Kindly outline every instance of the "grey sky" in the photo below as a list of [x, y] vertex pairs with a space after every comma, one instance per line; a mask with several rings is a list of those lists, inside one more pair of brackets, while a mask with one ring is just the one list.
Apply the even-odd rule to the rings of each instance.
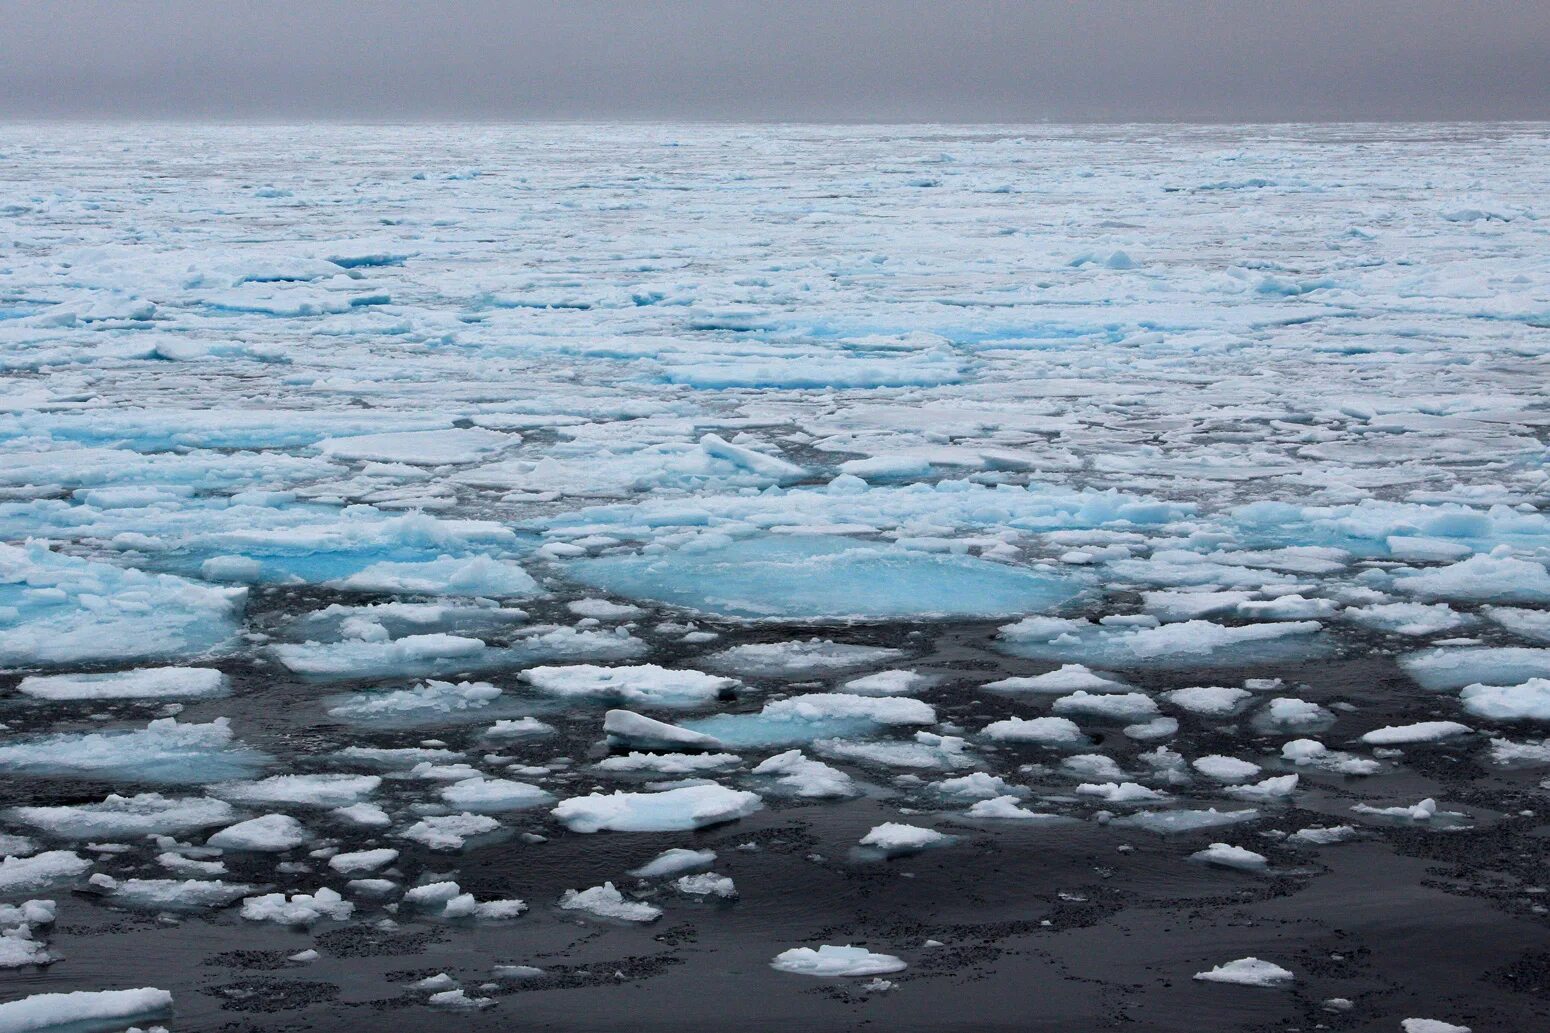
[[553, 0], [384, 0], [281, 2], [260, 0], [0, 0], [0, 116], [415, 119], [652, 118], [867, 120], [1550, 118], [1550, 4], [1541, 0], [1285, 0], [829, 0]]

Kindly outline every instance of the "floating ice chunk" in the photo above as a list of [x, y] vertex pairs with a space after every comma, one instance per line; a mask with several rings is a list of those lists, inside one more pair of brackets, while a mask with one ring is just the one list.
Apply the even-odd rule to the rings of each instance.
[[1406, 823], [1430, 822], [1437, 818], [1456, 819], [1465, 816], [1458, 812], [1441, 811], [1434, 799], [1428, 798], [1410, 806], [1376, 807], [1364, 804], [1352, 805], [1351, 810], [1357, 813], [1375, 817], [1394, 819]]
[[54, 1030], [82, 1033], [94, 1030], [111, 1030], [123, 1028], [136, 1020], [160, 1017], [170, 1012], [173, 1000], [171, 992], [153, 988], [35, 994], [0, 1005], [0, 1033], [43, 1033]]
[[1092, 693], [1121, 693], [1131, 691], [1132, 687], [1108, 675], [1096, 672], [1081, 664], [1064, 664], [1057, 670], [1030, 677], [1010, 677], [991, 682], [982, 686], [985, 690], [1007, 693], [1043, 693], [1059, 695], [1080, 691]]
[[1082, 754], [1065, 758], [1061, 763], [1061, 772], [1069, 777], [1085, 780], [1096, 780], [1100, 779], [1119, 781], [1125, 778], [1124, 772], [1117, 762], [1104, 754]]
[[462, 987], [431, 994], [427, 999], [427, 1004], [433, 1007], [464, 1010], [471, 1009], [475, 1010], [493, 1006], [495, 1002], [493, 998], [483, 997], [470, 997]]
[[502, 828], [499, 822], [487, 816], [464, 812], [457, 814], [426, 817], [410, 826], [401, 833], [402, 837], [421, 844], [433, 850], [448, 851], [461, 850], [468, 840], [493, 833]]
[[1382, 767], [1377, 761], [1365, 758], [1359, 758], [1347, 753], [1329, 750], [1325, 745], [1315, 740], [1305, 738], [1289, 741], [1282, 746], [1282, 758], [1299, 766], [1308, 765], [1346, 775], [1369, 775], [1377, 773]]
[[1129, 738], [1141, 741], [1148, 741], [1172, 737], [1178, 732], [1180, 726], [1177, 719], [1170, 717], [1156, 717], [1149, 721], [1126, 725], [1121, 731]]
[[1430, 1018], [1407, 1018], [1401, 1021], [1402, 1033], [1473, 1033], [1470, 1027]]
[[38, 853], [28, 857], [9, 856], [0, 861], [0, 895], [12, 896], [36, 892], [71, 880], [90, 869], [92, 863], [70, 851], [56, 850]]
[[901, 695], [913, 693], [929, 685], [932, 679], [913, 671], [905, 670], [888, 670], [849, 680], [841, 687], [843, 692], [867, 696], [886, 696]]
[[720, 714], [683, 723], [684, 727], [712, 736], [718, 743], [731, 747], [751, 747], [809, 742], [822, 737], [869, 735], [880, 726], [930, 724], [936, 720], [935, 709], [922, 701], [908, 697], [870, 697], [841, 693], [812, 693], [767, 703], [759, 712], [751, 714]]
[[1014, 796], [1026, 794], [1027, 790], [1013, 786], [1000, 777], [984, 772], [974, 772], [967, 775], [942, 780], [931, 784], [930, 788], [941, 796], [966, 801], [981, 800], [1010, 795]]
[[711, 549], [682, 548], [666, 554], [614, 555], [574, 561], [569, 572], [580, 581], [617, 595], [650, 599], [722, 616], [752, 619], [817, 620], [906, 618], [995, 617], [1037, 611], [1060, 605], [1080, 593], [1078, 582], [963, 555], [932, 553], [832, 536], [784, 535], [735, 540]]
[[96, 674], [69, 674], [26, 677], [17, 687], [23, 695], [48, 700], [174, 699], [223, 695], [227, 691], [225, 676], [216, 669], [186, 667], [137, 668], [126, 671]]
[[627, 620], [637, 618], [644, 615], [646, 611], [639, 607], [598, 598], [586, 598], [572, 601], [566, 604], [568, 610], [578, 616], [603, 620]]
[[1224, 790], [1226, 794], [1242, 800], [1268, 802], [1283, 800], [1294, 792], [1300, 782], [1300, 776], [1296, 774], [1269, 777], [1253, 784], [1229, 786]]
[[870, 482], [912, 480], [929, 476], [932, 471], [931, 462], [926, 457], [906, 455], [881, 455], [862, 459], [843, 462], [837, 466], [841, 474], [856, 477]]
[[1202, 981], [1271, 988], [1282, 987], [1290, 984], [1296, 978], [1292, 972], [1278, 965], [1252, 957], [1248, 957], [1218, 965], [1208, 971], [1196, 973], [1193, 978]]
[[20, 905], [0, 904], [0, 970], [51, 964], [56, 959], [42, 940], [38, 938], [39, 930], [52, 924], [55, 920], [56, 910], [53, 900], [29, 900]]
[[354, 825], [371, 828], [383, 828], [391, 824], [391, 819], [382, 808], [374, 804], [362, 802], [334, 809], [329, 812], [330, 816]]
[[1460, 696], [1464, 709], [1472, 714], [1492, 721], [1550, 721], [1550, 678], [1532, 678], [1520, 684], [1508, 686], [1480, 685], [1469, 685], [1460, 690]]
[[687, 831], [741, 818], [761, 809], [762, 802], [756, 794], [715, 785], [698, 785], [651, 793], [616, 792], [610, 795], [598, 793], [561, 801], [551, 813], [574, 832], [591, 833], [600, 831], [637, 832]]
[[1252, 693], [1244, 689], [1220, 686], [1196, 686], [1163, 693], [1163, 697], [1176, 706], [1193, 713], [1213, 717], [1229, 716], [1236, 712], [1243, 702], [1251, 697]]
[[499, 740], [551, 735], [557, 730], [552, 725], [531, 717], [498, 720], [483, 734], [486, 738]]
[[1493, 621], [1514, 634], [1527, 638], [1543, 642], [1550, 642], [1550, 610], [1533, 610], [1520, 608], [1493, 606], [1482, 607], [1482, 612]]
[[918, 852], [928, 847], [940, 847], [952, 841], [953, 837], [932, 828], [922, 828], [917, 825], [905, 825], [898, 822], [885, 822], [862, 836], [859, 843], [865, 847], [872, 847], [889, 856], [900, 856]]
[[800, 798], [841, 798], [854, 795], [857, 789], [850, 775], [831, 766], [804, 756], [800, 750], [793, 749], [766, 759], [753, 769], [753, 775], [769, 776], [775, 778], [775, 785], [785, 792]]
[[1016, 796], [1008, 795], [980, 801], [974, 804], [965, 812], [968, 817], [1001, 820], [1062, 820], [1059, 815], [1036, 812], [1023, 807]]
[[1142, 604], [1145, 610], [1164, 621], [1191, 620], [1235, 612], [1239, 604], [1253, 600], [1254, 593], [1244, 590], [1208, 591], [1146, 591], [1142, 593]]
[[1343, 617], [1376, 629], [1409, 636], [1421, 636], [1452, 630], [1474, 623], [1474, 617], [1457, 612], [1445, 603], [1428, 604], [1409, 602], [1375, 604], [1361, 608], [1351, 607], [1341, 612]]
[[1083, 691], [1078, 691], [1053, 701], [1052, 709], [1058, 715], [1072, 714], [1097, 719], [1118, 722], [1134, 722], [1157, 717], [1159, 712], [1156, 702], [1142, 693], [1093, 694]]
[[537, 582], [517, 564], [498, 560], [488, 556], [456, 557], [444, 555], [434, 560], [419, 562], [380, 562], [334, 582], [334, 587], [348, 591], [384, 592], [447, 596], [502, 598], [520, 598], [541, 594]]
[[240, 803], [265, 805], [280, 804], [335, 808], [352, 804], [375, 792], [383, 781], [377, 775], [326, 774], [278, 775], [252, 782], [224, 783], [211, 787], [210, 793], [223, 799]]
[[1383, 727], [1367, 732], [1360, 737], [1360, 741], [1368, 745], [1379, 746], [1389, 746], [1438, 741], [1468, 734], [1473, 731], [1470, 727], [1457, 722], [1447, 721], [1426, 721], [1404, 725]]
[[1302, 829], [1288, 837], [1288, 842], [1300, 845], [1322, 846], [1342, 843], [1357, 837], [1359, 833], [1355, 827], [1347, 825], [1326, 827], [1309, 827]]
[[65, 664], [96, 660], [122, 661], [199, 654], [218, 648], [230, 640], [246, 602], [247, 590], [218, 588], [164, 574], [155, 574], [59, 555], [35, 541], [22, 548], [0, 543], [0, 665]]
[[0, 747], [0, 770], [19, 774], [90, 778], [108, 778], [167, 784], [211, 782], [246, 775], [263, 766], [270, 758], [235, 741], [226, 717], [207, 723], [180, 723], [172, 717], [152, 721], [142, 730], [78, 733], [58, 733]]
[[478, 813], [501, 812], [524, 809], [550, 804], [555, 800], [552, 794], [532, 784], [511, 780], [487, 778], [473, 778], [456, 782], [440, 791], [442, 798], [449, 806]]
[[1550, 740], [1518, 742], [1500, 738], [1491, 740], [1491, 757], [1497, 764], [1508, 765], [1514, 764], [1535, 765], [1550, 764]]
[[336, 854], [327, 861], [331, 869], [345, 875], [357, 875], [368, 872], [374, 872], [396, 861], [400, 851], [390, 848], [377, 848]]
[[245, 919], [271, 922], [288, 925], [307, 926], [325, 919], [341, 921], [348, 919], [356, 907], [333, 890], [323, 886], [313, 894], [297, 893], [288, 897], [282, 893], [272, 893], [247, 898], [243, 902], [240, 914]]
[[708, 867], [715, 862], [717, 855], [713, 850], [696, 850], [681, 848], [672, 848], [664, 851], [642, 866], [630, 870], [628, 874], [638, 878], [651, 879], [673, 876], [698, 868]]
[[1191, 765], [1196, 771], [1214, 780], [1224, 782], [1242, 782], [1257, 775], [1261, 769], [1259, 765], [1228, 756], [1218, 755], [1209, 755], [1195, 760]]
[[662, 705], [693, 705], [711, 701], [738, 684], [735, 679], [689, 670], [671, 670], [651, 664], [605, 668], [593, 665], [545, 666], [530, 668], [522, 673], [522, 679], [544, 693], [568, 698], [585, 697]]
[[722, 749], [722, 744], [716, 737], [624, 710], [614, 709], [607, 712], [604, 719], [604, 730], [609, 747], [675, 750], [695, 750], [716, 751]]
[[1536, 561], [1495, 554], [1475, 556], [1447, 566], [1419, 571], [1395, 579], [1393, 590], [1425, 598], [1476, 601], [1535, 603], [1550, 603], [1550, 573], [1543, 564]]
[[1079, 784], [1074, 791], [1079, 795], [1097, 797], [1109, 803], [1117, 803], [1126, 804], [1159, 802], [1167, 799], [1167, 794], [1133, 782], [1086, 783]]
[[378, 433], [320, 440], [316, 447], [326, 456], [339, 459], [434, 466], [472, 462], [520, 443], [521, 436], [479, 428]]
[[505, 652], [489, 648], [481, 639], [440, 633], [407, 636], [389, 641], [312, 642], [271, 646], [269, 651], [289, 670], [310, 677], [411, 677], [478, 669]]
[[837, 759], [895, 767], [943, 770], [974, 766], [976, 762], [968, 750], [968, 743], [962, 737], [946, 736], [921, 731], [910, 742], [860, 742], [841, 739], [826, 739], [815, 741], [814, 748], [821, 754]]
[[92, 886], [105, 893], [113, 904], [138, 910], [153, 911], [192, 911], [225, 907], [259, 888], [252, 885], [214, 880], [134, 879], [116, 880], [99, 874], [91, 879]]
[[1190, 856], [1190, 860], [1207, 864], [1249, 871], [1263, 871], [1268, 867], [1268, 862], [1264, 855], [1244, 848], [1224, 843], [1213, 843], [1206, 848], [1196, 852]]
[[706, 660], [708, 666], [736, 672], [783, 679], [798, 680], [825, 675], [832, 672], [885, 663], [905, 656], [902, 650], [836, 642], [813, 638], [808, 640], [797, 640], [736, 646], [713, 655]]
[[777, 483], [787, 483], [801, 479], [807, 474], [803, 468], [788, 461], [729, 442], [715, 434], [705, 434], [699, 441], [701, 449], [709, 456], [729, 461], [734, 465]]
[[1024, 742], [1042, 745], [1067, 747], [1084, 745], [1089, 741], [1075, 722], [1063, 717], [1044, 717], [1028, 719], [1013, 717], [993, 722], [985, 727], [982, 734], [993, 740], [1003, 742]]
[[133, 838], [152, 834], [171, 835], [230, 822], [235, 815], [234, 809], [224, 801], [200, 797], [170, 798], [153, 793], [126, 797], [114, 794], [95, 804], [15, 807], [4, 812], [9, 819], [33, 826], [55, 837], [80, 840], [104, 840]]
[[823, 945], [816, 949], [803, 947], [786, 950], [775, 957], [770, 965], [777, 970], [788, 973], [822, 977], [873, 976], [903, 971], [908, 965], [896, 956], [870, 952], [862, 947]]
[[1115, 666], [1164, 667], [1240, 665], [1244, 663], [1293, 660], [1322, 655], [1330, 650], [1317, 620], [1230, 626], [1200, 620], [1150, 627], [1094, 624], [1086, 621], [1064, 621], [1047, 618], [1032, 618], [999, 629], [1004, 648], [1013, 654], [1040, 659], [1074, 661]]
[[297, 819], [281, 814], [269, 814], [232, 825], [213, 834], [206, 841], [207, 845], [222, 849], [257, 852], [281, 852], [292, 849], [307, 841], [309, 835]]
[[702, 873], [693, 875], [686, 875], [674, 880], [673, 885], [676, 890], [687, 895], [719, 897], [725, 899], [738, 897], [734, 882], [731, 878], [713, 873]]
[[616, 773], [641, 773], [646, 772], [664, 775], [688, 775], [733, 767], [740, 763], [741, 758], [735, 754], [723, 753], [695, 754], [666, 754], [633, 752], [626, 755], [612, 756], [603, 759], [593, 766], [595, 770]]
[[1330, 711], [1309, 701], [1291, 697], [1279, 697], [1268, 702], [1254, 717], [1253, 724], [1259, 730], [1267, 733], [1282, 732], [1315, 732], [1334, 724], [1335, 718]]
[[1116, 820], [1116, 824], [1135, 826], [1144, 830], [1164, 835], [1182, 833], [1256, 820], [1260, 811], [1253, 809], [1224, 812], [1211, 808], [1203, 810], [1147, 811], [1134, 814]]
[[441, 720], [478, 719], [502, 696], [501, 690], [486, 682], [450, 682], [430, 680], [414, 688], [381, 693], [366, 693], [349, 696], [327, 710], [331, 716], [359, 721], [398, 724], [434, 723]]
[[1434, 690], [1458, 689], [1471, 684], [1500, 685], [1514, 685], [1535, 678], [1550, 678], [1550, 649], [1518, 647], [1488, 647], [1484, 648], [1439, 648], [1410, 654], [1400, 659], [1400, 666], [1423, 687]]
[[648, 923], [661, 917], [662, 909], [643, 902], [626, 900], [610, 881], [602, 885], [579, 891], [570, 888], [561, 895], [559, 907], [566, 910], [581, 910], [599, 917], [631, 922]]

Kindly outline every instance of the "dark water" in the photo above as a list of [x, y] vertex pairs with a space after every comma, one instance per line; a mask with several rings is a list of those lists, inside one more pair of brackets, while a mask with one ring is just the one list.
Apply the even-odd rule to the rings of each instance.
[[[61, 918], [50, 939], [61, 963], [0, 975], [5, 998], [46, 991], [151, 985], [174, 992], [176, 1030], [474, 1029], [727, 1031], [942, 1030], [1396, 1030], [1405, 1016], [1438, 1017], [1490, 1031], [1550, 1029], [1550, 949], [1543, 793], [1535, 773], [1490, 764], [1480, 740], [1465, 746], [1415, 746], [1385, 775], [1361, 781], [1308, 770], [1291, 806], [1262, 805], [1257, 822], [1166, 837], [1090, 820], [1094, 806], [1052, 804], [1084, 819], [1048, 825], [978, 822], [945, 811], [900, 818], [899, 807], [918, 802], [877, 771], [863, 799], [797, 805], [769, 797], [767, 810], [730, 825], [684, 834], [568, 834], [541, 810], [503, 817], [513, 831], [545, 834], [544, 843], [515, 838], [461, 854], [435, 853], [383, 837], [371, 844], [405, 847], [399, 866], [409, 881], [445, 873], [481, 899], [519, 896], [533, 909], [515, 922], [475, 926], [412, 919], [381, 929], [386, 912], [368, 903], [350, 924], [322, 924], [307, 932], [240, 920], [234, 910], [174, 919], [111, 909], [89, 893], [57, 891]], [[230, 662], [235, 695], [187, 707], [183, 720], [229, 715], [242, 738], [301, 770], [343, 744], [412, 745], [431, 735], [469, 750], [486, 722], [377, 731], [328, 719], [320, 700], [352, 686], [302, 682], [278, 667]], [[1149, 690], [1275, 676], [1287, 679], [1286, 695], [1356, 706], [1319, 737], [1334, 748], [1375, 725], [1449, 715], [1399, 673], [1382, 640], [1346, 640], [1344, 658], [1274, 668], [1137, 675]], [[925, 695], [943, 719], [974, 729], [1030, 705], [973, 689], [989, 679], [1050, 669], [991, 650], [992, 626], [846, 628], [838, 638], [910, 648], [907, 665], [945, 679]], [[552, 906], [564, 889], [631, 880], [622, 873], [670, 846], [714, 848], [743, 895], [733, 903], [700, 903], [665, 889], [663, 919], [643, 928], [578, 917]], [[1468, 829], [1405, 828], [1366, 822], [1362, 840], [1324, 848], [1292, 848], [1263, 833], [1350, 822], [1353, 802], [1410, 803], [1427, 796], [1472, 816]], [[910, 964], [886, 991], [863, 991], [864, 980], [820, 980], [774, 972], [768, 962], [781, 949], [846, 942], [901, 956]], [[569, 755], [578, 769], [550, 787], [562, 795], [590, 791], [601, 707], [546, 714], [562, 735], [502, 749], [534, 764]], [[850, 848], [875, 823], [912, 819], [962, 837], [954, 846], [884, 862], [857, 857]], [[1171, 746], [1191, 757], [1217, 751], [1258, 758], [1292, 736], [1188, 719]], [[1201, 984], [1192, 974], [1249, 954], [1275, 961], [1298, 974], [1289, 990]], [[59, 780], [7, 780], [7, 802], [87, 802], [127, 787]], [[409, 983], [443, 971], [496, 1005], [481, 1011], [433, 1010]], [[1267, 854], [1273, 874], [1250, 874], [1190, 864], [1187, 855], [1219, 839]], [[17, 728], [62, 726], [60, 705], [28, 704], [9, 696], [6, 717]], [[273, 591], [259, 599], [257, 626], [329, 600]], [[275, 884], [274, 858], [228, 854], [229, 879]], [[161, 878], [146, 842], [101, 869]], [[993, 769], [1018, 782], [1017, 764], [1050, 757], [1031, 747], [988, 753]], [[766, 638], [837, 632], [833, 629], [727, 630], [711, 648]], [[1112, 735], [1096, 747], [1131, 771], [1147, 745]], [[484, 986], [495, 964], [537, 965], [543, 974]], [[291, 892], [344, 881], [323, 870], [288, 877]], [[425, 785], [388, 781], [379, 795], [392, 811], [396, 795]], [[89, 707], [142, 722], [154, 707]], [[323, 956], [309, 965], [285, 960], [312, 946]], [[480, 677], [515, 688], [513, 672], [483, 672]], [[1204, 798], [1190, 805], [1237, 809], [1248, 804]], [[1323, 1006], [1336, 996], [1354, 1002], [1344, 1013]]]

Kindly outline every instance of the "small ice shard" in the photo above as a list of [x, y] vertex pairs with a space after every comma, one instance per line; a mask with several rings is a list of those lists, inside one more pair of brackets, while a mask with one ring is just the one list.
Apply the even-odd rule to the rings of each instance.
[[936, 719], [935, 710], [928, 704], [910, 697], [880, 697], [858, 696], [845, 693], [810, 693], [768, 703], [757, 713], [724, 713], [684, 722], [684, 726], [711, 736], [726, 746], [739, 748], [809, 742], [824, 736], [859, 736], [873, 733], [878, 726], [932, 724]]
[[921, 731], [910, 742], [872, 742], [831, 739], [817, 740], [813, 746], [820, 754], [842, 760], [916, 769], [950, 769], [973, 766], [976, 762], [963, 738]]
[[579, 891], [568, 888], [560, 898], [559, 907], [566, 910], [580, 910], [601, 917], [630, 922], [647, 923], [654, 921], [662, 915], [662, 909], [643, 902], [626, 900], [610, 881], [602, 885]]
[[1031, 693], [1063, 695], [1078, 691], [1094, 693], [1128, 692], [1132, 687], [1117, 679], [1095, 671], [1081, 664], [1068, 663], [1053, 671], [1038, 675], [1025, 677], [1009, 677], [990, 682], [982, 686], [986, 690], [1010, 694]]
[[1252, 957], [1247, 957], [1218, 965], [1205, 972], [1196, 973], [1193, 978], [1202, 981], [1271, 988], [1289, 985], [1295, 978], [1292, 972], [1275, 964]]
[[723, 744], [715, 737], [625, 710], [615, 709], [607, 712], [604, 719], [604, 729], [609, 747], [652, 749], [719, 751]]
[[1002, 820], [1061, 820], [1058, 815], [1032, 811], [1020, 805], [1019, 797], [1008, 795], [980, 801], [974, 804], [965, 812], [968, 817]]
[[763, 804], [756, 794], [715, 785], [697, 785], [653, 793], [599, 793], [562, 800], [551, 813], [574, 832], [591, 833], [600, 831], [635, 832], [687, 831], [737, 819], [759, 810]]
[[825, 977], [856, 976], [874, 976], [902, 971], [907, 967], [906, 963], [896, 956], [874, 953], [864, 948], [849, 946], [822, 945], [816, 949], [804, 947], [785, 950], [773, 959], [771, 966], [779, 971], [795, 974]]
[[738, 755], [727, 753], [701, 753], [697, 754], [632, 752], [626, 755], [615, 755], [604, 758], [593, 765], [594, 770], [618, 773], [651, 773], [663, 775], [691, 775], [697, 773], [714, 771], [736, 766], [742, 761]]

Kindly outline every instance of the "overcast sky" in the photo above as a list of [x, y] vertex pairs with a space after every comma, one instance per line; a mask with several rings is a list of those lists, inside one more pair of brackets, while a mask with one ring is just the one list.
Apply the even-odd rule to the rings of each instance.
[[1183, 119], [1550, 118], [1550, 0], [934, 0], [464, 0], [33, 0], [0, 0], [0, 119], [56, 116], [393, 119], [674, 118], [847, 121], [951, 120], [960, 121]]

